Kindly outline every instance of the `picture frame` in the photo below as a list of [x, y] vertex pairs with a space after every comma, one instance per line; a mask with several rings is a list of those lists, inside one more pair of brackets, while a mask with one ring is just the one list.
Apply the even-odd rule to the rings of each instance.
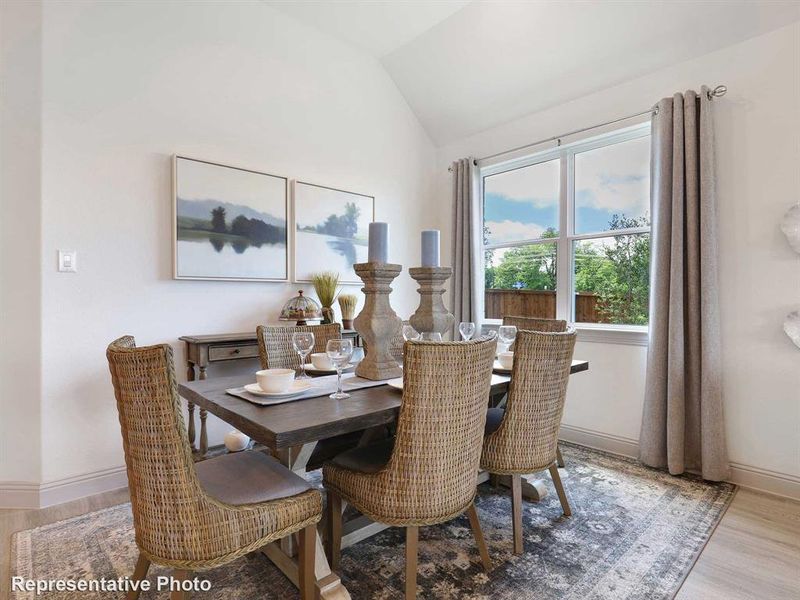
[[293, 282], [311, 282], [311, 274], [322, 271], [338, 271], [340, 284], [363, 284], [352, 268], [353, 263], [367, 262], [368, 242], [368, 223], [375, 221], [375, 197], [368, 195], [297, 180], [292, 183]]
[[180, 280], [250, 281], [289, 282], [289, 180], [285, 177], [226, 164], [175, 154], [173, 158], [173, 278]]

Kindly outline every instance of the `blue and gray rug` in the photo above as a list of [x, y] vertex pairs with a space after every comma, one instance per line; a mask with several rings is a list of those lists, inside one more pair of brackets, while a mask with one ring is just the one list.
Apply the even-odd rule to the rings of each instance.
[[[736, 487], [729, 484], [712, 484], [690, 477], [676, 477], [641, 466], [638, 462], [566, 444], [561, 446], [567, 465], [561, 472], [574, 514], [565, 519], [554, 490], [540, 503], [524, 502], [524, 555], [512, 555], [509, 490], [481, 485], [476, 504], [494, 567], [488, 574], [482, 569], [466, 516], [420, 531], [418, 594], [419, 598], [500, 599], [672, 599], [732, 499]], [[130, 507], [126, 504], [15, 534], [12, 550], [12, 574], [36, 579], [117, 578], [131, 574], [137, 556]], [[391, 599], [404, 597], [404, 531], [391, 528], [342, 552], [341, 578], [354, 599]], [[255, 553], [202, 575], [212, 581], [211, 592], [193, 594], [193, 598], [213, 598], [237, 600], [297, 597], [297, 591], [264, 555]], [[45, 593], [44, 598], [76, 598], [76, 594]], [[155, 566], [150, 571], [151, 580], [168, 572]], [[142, 594], [142, 598], [167, 597], [152, 592]], [[109, 597], [84, 593], [80, 599]]]

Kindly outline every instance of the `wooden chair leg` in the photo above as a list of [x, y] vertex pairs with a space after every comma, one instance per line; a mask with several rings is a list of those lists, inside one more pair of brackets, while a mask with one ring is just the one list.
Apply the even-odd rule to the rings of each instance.
[[560, 448], [557, 444], [556, 452], [556, 456], [557, 464], [559, 468], [563, 468], [565, 467], [565, 463], [562, 455], [560, 449]]
[[497, 489], [500, 485], [500, 476], [496, 474], [490, 474], [490, 483], [491, 487]]
[[513, 552], [518, 555], [523, 553], [523, 540], [522, 517], [522, 494], [521, 475], [516, 474], [511, 476], [512, 484], [512, 517], [513, 539]]
[[564, 516], [571, 516], [571, 509], [558, 471], [558, 467], [556, 465], [552, 465], [549, 469], [552, 478], [560, 501], [562, 506]]
[[327, 494], [327, 528], [328, 526], [327, 545], [328, 560], [331, 570], [338, 572], [341, 554], [342, 524], [342, 501], [340, 495], [328, 489]]
[[[174, 570], [172, 575], [175, 582], [181, 582], [190, 579], [192, 575], [192, 572], [187, 570]], [[173, 589], [170, 594], [170, 600], [188, 600], [190, 594], [180, 589]]]
[[[139, 582], [145, 580], [151, 563], [144, 555], [140, 553], [136, 564], [134, 572], [131, 578], [132, 581]], [[126, 595], [126, 600], [135, 600], [139, 598], [141, 590], [138, 586], [137, 589], [128, 591]]]
[[467, 513], [472, 531], [476, 542], [484, 569], [488, 572], [492, 569], [491, 559], [490, 559], [478, 516], [474, 503], [468, 508]]
[[410, 526], [406, 528], [406, 546], [405, 551], [406, 557], [405, 592], [405, 600], [416, 599], [417, 562], [418, 558], [418, 537], [419, 529], [415, 526]]
[[316, 537], [317, 532], [316, 526], [312, 524], [304, 528], [298, 533], [299, 541], [298, 556], [299, 570], [298, 574], [300, 595], [301, 600], [314, 600], [316, 591], [315, 565]]

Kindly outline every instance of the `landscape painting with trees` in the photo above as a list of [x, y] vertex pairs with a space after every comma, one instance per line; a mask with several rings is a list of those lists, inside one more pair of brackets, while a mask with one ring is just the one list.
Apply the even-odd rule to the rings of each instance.
[[182, 157], [175, 157], [175, 278], [199, 279], [288, 280], [287, 222], [287, 180], [281, 177]]
[[368, 226], [374, 216], [374, 197], [301, 182], [296, 182], [294, 188], [295, 245], [295, 281], [310, 281], [313, 273], [323, 271], [338, 271], [340, 283], [362, 283], [353, 270], [353, 264], [367, 261]]

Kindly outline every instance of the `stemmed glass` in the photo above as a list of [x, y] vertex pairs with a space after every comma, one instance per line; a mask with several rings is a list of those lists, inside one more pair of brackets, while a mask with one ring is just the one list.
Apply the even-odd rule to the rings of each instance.
[[337, 391], [329, 396], [330, 398], [338, 400], [349, 398], [349, 394], [343, 392], [341, 380], [342, 370], [350, 361], [353, 354], [353, 347], [352, 340], [346, 339], [336, 339], [327, 341], [326, 353], [336, 368], [337, 374]]
[[512, 325], [504, 325], [499, 327], [498, 332], [498, 340], [506, 346], [506, 350], [514, 343], [517, 333], [517, 327]]
[[311, 352], [314, 346], [315, 340], [314, 334], [311, 332], [295, 332], [292, 336], [293, 347], [300, 357], [301, 361], [302, 373], [297, 379], [310, 379], [306, 372], [306, 358]]
[[414, 327], [409, 324], [405, 324], [402, 328], [402, 335], [405, 341], [415, 341], [420, 339], [420, 334], [416, 331]]
[[459, 331], [463, 341], [469, 341], [473, 337], [475, 333], [476, 327], [474, 322], [461, 322], [459, 325]]

